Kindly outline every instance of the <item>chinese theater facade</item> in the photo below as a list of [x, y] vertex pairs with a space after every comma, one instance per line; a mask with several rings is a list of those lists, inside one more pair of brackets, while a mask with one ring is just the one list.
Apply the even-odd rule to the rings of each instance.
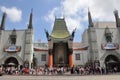
[[49, 67], [58, 66], [68, 66], [72, 67], [73, 65], [73, 57], [72, 53], [73, 55], [73, 50], [72, 45], [73, 47], [73, 41], [75, 30], [73, 31], [71, 35], [70, 34], [68, 30], [64, 19], [55, 19], [55, 20], [52, 32], [49, 36], [49, 32], [48, 34], [47, 30], [45, 30], [47, 39], [48, 41], [48, 45], [49, 49], [48, 47], [49, 59]]
[[34, 37], [32, 21], [32, 12], [30, 13], [30, 17], [29, 21], [28, 28], [24, 30], [15, 30], [17, 29], [9, 30], [5, 30], [5, 25], [6, 13], [4, 13], [1, 21], [0, 30], [0, 64], [6, 67], [9, 66], [13, 66], [18, 67], [22, 65], [24, 67], [32, 68], [35, 63], [37, 68], [38, 67], [39, 67], [48, 65], [49, 67], [64, 66], [72, 67], [75, 66], [81, 66], [92, 65], [92, 67], [103, 67], [109, 70], [114, 68], [116, 67], [120, 72], [120, 47], [119, 49], [120, 41], [120, 20], [117, 9], [116, 11], [115, 9], [114, 14], [116, 22], [93, 22], [92, 19], [90, 11], [88, 11], [88, 28], [83, 31], [81, 42], [74, 42], [74, 38], [76, 30], [75, 28], [71, 33], [70, 33], [67, 28], [66, 21], [65, 23], [65, 18], [55, 18], [54, 24], [53, 27], [52, 31], [49, 35], [49, 33], [45, 28], [45, 32], [48, 43], [38, 42], [40, 43], [34, 43]]

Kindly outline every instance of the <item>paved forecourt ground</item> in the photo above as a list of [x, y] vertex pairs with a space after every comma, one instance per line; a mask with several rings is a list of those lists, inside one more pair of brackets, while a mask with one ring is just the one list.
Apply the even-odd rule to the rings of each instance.
[[95, 75], [81, 76], [14, 76], [6, 75], [2, 75], [4, 76], [0, 76], [0, 80], [120, 80], [120, 75]]

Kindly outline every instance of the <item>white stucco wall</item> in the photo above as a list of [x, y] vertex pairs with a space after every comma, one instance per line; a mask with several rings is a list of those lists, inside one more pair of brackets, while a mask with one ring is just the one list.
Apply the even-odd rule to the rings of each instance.
[[[85, 65], [88, 60], [87, 54], [87, 50], [82, 50], [84, 51], [80, 50], [78, 51], [74, 50], [73, 53], [73, 64], [76, 65]], [[80, 54], [80, 60], [76, 60], [75, 56], [76, 54]]]
[[[37, 59], [37, 65], [38, 67], [41, 66], [45, 66], [43, 65], [48, 64], [48, 58], [49, 60], [48, 55], [49, 55], [48, 52], [44, 51], [35, 51], [34, 54]], [[41, 57], [43, 53], [44, 54], [46, 55], [46, 61], [41, 61]]]
[[[16, 40], [16, 46], [21, 46], [21, 51], [16, 53], [10, 53], [4, 52], [4, 50], [3, 49], [11, 44], [10, 43], [9, 40], [10, 42], [10, 37], [9, 37], [11, 34], [13, 30], [4, 30], [3, 32], [2, 30], [1, 39], [0, 46], [1, 44], [0, 51], [0, 57], [1, 59], [6, 58], [9, 58], [4, 56], [7, 56], [11, 57], [16, 55], [17, 56], [19, 57], [15, 57], [16, 58], [20, 57], [19, 58], [18, 60], [24, 61], [22, 60], [24, 60], [24, 56], [25, 42], [25, 30], [16, 30], [16, 37], [17, 35]], [[5, 60], [7, 59], [3, 59]], [[12, 56], [10, 56], [10, 55], [11, 55]], [[21, 61], [21, 63], [22, 63], [22, 62]]]

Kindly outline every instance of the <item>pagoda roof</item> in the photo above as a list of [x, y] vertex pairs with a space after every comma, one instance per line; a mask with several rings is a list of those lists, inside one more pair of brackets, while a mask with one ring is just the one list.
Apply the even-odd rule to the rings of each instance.
[[64, 19], [65, 18], [61, 19], [55, 19], [55, 20], [52, 32], [50, 36], [54, 38], [65, 38], [70, 36], [70, 34], [67, 28], [66, 23]]

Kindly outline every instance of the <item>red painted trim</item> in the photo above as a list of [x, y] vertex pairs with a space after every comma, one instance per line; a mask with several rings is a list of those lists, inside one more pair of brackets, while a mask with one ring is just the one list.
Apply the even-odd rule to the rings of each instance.
[[46, 49], [34, 48], [34, 51], [48, 51], [48, 49]]
[[85, 48], [78, 48], [72, 50], [88, 50], [88, 47], [83, 47]]

